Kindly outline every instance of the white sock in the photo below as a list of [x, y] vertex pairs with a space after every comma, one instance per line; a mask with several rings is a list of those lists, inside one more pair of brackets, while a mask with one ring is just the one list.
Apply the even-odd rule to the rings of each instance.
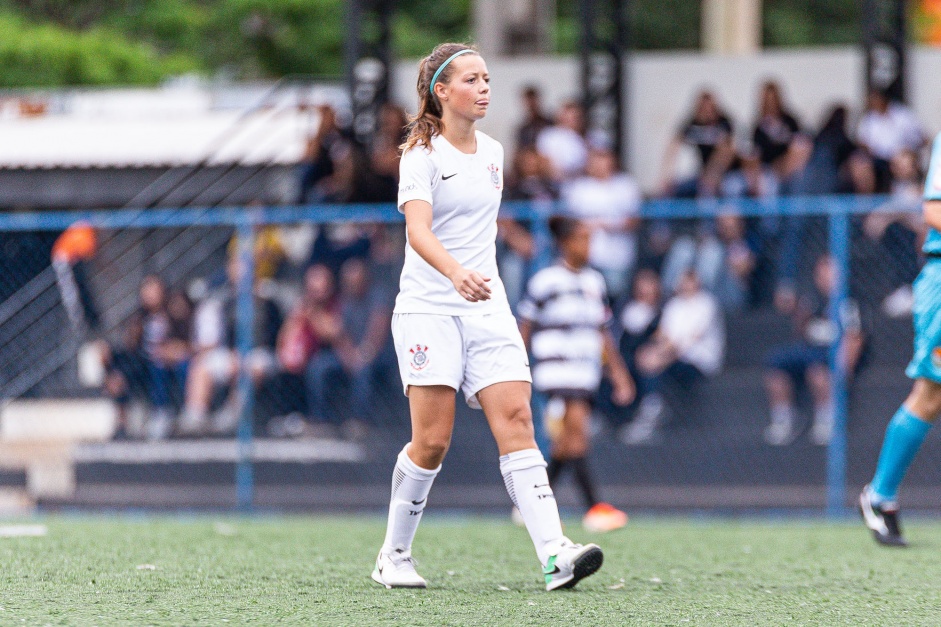
[[510, 498], [519, 511], [533, 542], [540, 562], [545, 566], [551, 554], [555, 554], [564, 538], [556, 501], [548, 480], [546, 469], [547, 463], [538, 449], [527, 449], [500, 456], [500, 467]]
[[434, 480], [441, 467], [431, 470], [418, 467], [407, 455], [408, 444], [399, 453], [393, 474], [392, 489], [386, 535], [381, 553], [409, 552], [426, 504], [428, 495]]

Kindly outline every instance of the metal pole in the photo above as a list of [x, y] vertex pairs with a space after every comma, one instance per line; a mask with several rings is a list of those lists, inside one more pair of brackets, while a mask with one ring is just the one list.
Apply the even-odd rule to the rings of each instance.
[[846, 471], [847, 461], [847, 428], [848, 406], [847, 374], [844, 360], [840, 358], [840, 347], [844, 338], [843, 314], [849, 290], [849, 216], [842, 208], [831, 205], [829, 209], [829, 247], [837, 269], [837, 285], [830, 297], [828, 314], [837, 331], [837, 335], [831, 347], [830, 364], [834, 420], [832, 436], [827, 449], [827, 499], [826, 514], [832, 518], [841, 517], [845, 512]]
[[254, 300], [253, 295], [255, 270], [254, 257], [256, 211], [243, 211], [237, 227], [237, 234], [239, 265], [240, 270], [236, 295], [236, 346], [239, 358], [238, 393], [239, 420], [237, 434], [236, 497], [238, 510], [251, 511], [254, 504], [254, 478], [252, 458], [253, 419], [254, 409], [254, 386], [247, 365], [247, 359], [254, 345]]

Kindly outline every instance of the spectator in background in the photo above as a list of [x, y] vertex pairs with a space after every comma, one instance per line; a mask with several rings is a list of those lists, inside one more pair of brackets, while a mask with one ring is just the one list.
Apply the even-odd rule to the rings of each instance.
[[364, 202], [393, 202], [397, 200], [400, 147], [404, 141], [407, 118], [404, 109], [392, 103], [386, 103], [381, 106], [379, 114], [379, 127], [369, 149], [369, 173]]
[[100, 318], [88, 275], [89, 265], [96, 255], [98, 247], [96, 230], [90, 224], [78, 222], [68, 227], [54, 242], [51, 254], [52, 264], [65, 308], [74, 327], [92, 331], [99, 330]]
[[876, 174], [876, 191], [881, 193], [888, 192], [891, 186], [890, 162], [895, 155], [904, 150], [919, 151], [926, 144], [926, 135], [920, 123], [912, 110], [902, 103], [891, 101], [887, 93], [873, 88], [869, 93], [867, 101], [867, 108], [859, 123], [857, 130], [857, 141], [870, 157]]
[[779, 85], [773, 81], [768, 81], [762, 84], [758, 116], [752, 134], [752, 141], [763, 169], [770, 170], [780, 180], [786, 180], [794, 172], [792, 152], [792, 147], [800, 132], [800, 127], [796, 117], [789, 112], [784, 104]]
[[548, 159], [555, 179], [562, 181], [572, 179], [582, 173], [586, 164], [588, 148], [584, 134], [585, 130], [584, 112], [582, 106], [573, 100], [562, 105], [556, 117], [555, 125], [544, 128], [536, 138], [536, 147], [539, 153]]
[[[823, 256], [817, 260], [814, 269], [814, 291], [800, 298], [794, 312], [793, 321], [800, 338], [794, 343], [774, 350], [768, 357], [765, 384], [770, 404], [771, 422], [763, 433], [766, 443], [776, 446], [791, 444], [799, 433], [796, 429], [795, 386], [806, 383], [811, 393], [813, 404], [813, 423], [809, 439], [816, 445], [826, 445], [831, 438], [834, 416], [829, 361], [831, 347], [837, 337], [838, 330], [829, 316], [829, 303], [837, 285], [838, 271], [833, 257]], [[858, 303], [848, 298], [842, 311], [843, 341], [837, 352], [850, 376], [861, 364], [865, 342], [861, 313]]]
[[147, 385], [152, 411], [147, 424], [147, 438], [153, 440], [159, 440], [168, 436], [172, 427], [171, 384], [173, 385], [174, 372], [171, 366], [163, 360], [163, 348], [170, 338], [170, 320], [166, 308], [166, 288], [162, 279], [154, 275], [148, 275], [142, 281], [139, 292], [139, 309], [134, 315], [139, 318], [142, 332], [141, 344], [148, 371]]
[[[497, 258], [500, 272], [511, 308], [515, 308], [523, 293], [526, 279], [530, 272], [529, 265], [535, 252], [535, 246], [528, 222], [514, 220], [509, 218], [498, 218]], [[511, 171], [505, 181], [504, 198], [508, 200], [524, 200], [538, 203], [543, 202], [550, 202], [558, 198], [559, 190], [558, 183], [553, 179], [551, 166], [547, 158], [539, 154], [533, 146], [520, 148], [516, 153]]]
[[[822, 126], [811, 142], [797, 140], [804, 164], [792, 179], [789, 190], [792, 194], [807, 195], [821, 195], [850, 192], [856, 189], [864, 192], [866, 173], [859, 168], [871, 167], [871, 162], [867, 158], [859, 159], [856, 146], [847, 131], [848, 111], [844, 105], [838, 104], [831, 108]], [[781, 228], [781, 239], [774, 299], [775, 308], [789, 314], [797, 303], [796, 276], [807, 217], [800, 215], [784, 216]], [[874, 175], [870, 175], [872, 182], [870, 193], [874, 188]]]
[[640, 379], [636, 361], [637, 350], [650, 341], [659, 326], [663, 308], [660, 278], [656, 271], [645, 268], [638, 271], [634, 277], [630, 300], [623, 307], [619, 319], [622, 332], [619, 343], [619, 350], [634, 380]]
[[279, 372], [272, 383], [263, 392], [264, 400], [274, 407], [268, 413], [274, 416], [267, 424], [267, 434], [277, 437], [306, 435], [309, 431], [312, 435], [324, 435], [307, 424], [305, 417], [309, 410], [306, 401], [305, 371], [314, 356], [332, 344], [341, 332], [341, 323], [336, 298], [335, 281], [332, 272], [325, 265], [315, 265], [308, 268], [304, 275], [304, 288], [300, 300], [288, 316], [278, 333], [276, 351]]
[[[713, 93], [708, 91], [702, 91], [698, 96], [690, 120], [681, 127], [666, 150], [661, 170], [661, 192], [665, 195], [680, 197], [715, 196], [718, 192], [722, 178], [735, 159], [733, 127], [729, 117], [722, 112]], [[684, 180], [676, 180], [676, 164], [681, 148], [685, 145], [695, 148], [699, 157], [699, 167], [697, 173], [691, 178]]]
[[637, 261], [638, 247], [636, 231], [639, 225], [639, 212], [642, 199], [639, 187], [631, 176], [618, 170], [616, 157], [612, 151], [607, 149], [593, 148], [588, 155], [585, 174], [563, 186], [563, 196], [568, 214], [585, 222], [592, 229], [590, 263], [604, 275], [611, 296], [615, 300], [623, 296]]
[[374, 422], [373, 381], [378, 371], [395, 364], [391, 351], [390, 330], [392, 310], [385, 294], [378, 287], [371, 284], [366, 260], [353, 258], [344, 263], [340, 275], [339, 307], [341, 327], [334, 336], [329, 346], [315, 353], [306, 370], [305, 377], [313, 424], [339, 426], [336, 414], [330, 410], [328, 397], [337, 390], [329, 385], [332, 378], [340, 374], [348, 380], [350, 387], [351, 418], [342, 425], [345, 436], [354, 439], [364, 437], [369, 422]]
[[116, 346], [101, 345], [101, 353], [105, 374], [103, 385], [103, 390], [107, 396], [115, 401], [117, 408], [117, 423], [113, 438], [117, 440], [124, 440], [130, 436], [129, 421], [130, 408], [134, 402], [149, 403], [150, 397], [148, 382], [150, 376], [147, 359], [143, 351], [143, 319], [139, 316], [132, 316], [124, 325], [120, 344]]
[[[234, 433], [240, 417], [242, 401], [238, 387], [238, 376], [244, 368], [256, 386], [274, 373], [275, 367], [274, 349], [278, 330], [281, 324], [281, 316], [275, 304], [253, 289], [252, 345], [243, 364], [236, 346], [239, 287], [244, 268], [237, 256], [231, 256], [227, 263], [226, 282], [208, 295], [197, 307], [194, 319], [194, 356], [187, 374], [184, 409], [177, 424], [177, 434], [187, 436], [202, 435], [208, 432], [223, 436]], [[223, 406], [210, 419], [209, 414], [219, 399], [223, 399]]]
[[891, 198], [886, 204], [866, 216], [862, 229], [869, 240], [875, 243], [881, 251], [880, 262], [885, 263], [891, 292], [882, 302], [883, 312], [890, 317], [897, 318], [911, 314], [914, 303], [912, 284], [919, 272], [919, 249], [925, 235], [925, 223], [920, 209], [923, 201], [924, 177], [920, 170], [917, 153], [910, 150], [903, 150], [895, 155], [889, 164], [892, 177]]
[[757, 259], [756, 250], [746, 238], [746, 224], [742, 217], [733, 213], [723, 213], [715, 218], [715, 232], [702, 233], [696, 240], [690, 236], [681, 236], [676, 239], [664, 264], [664, 288], [671, 293], [679, 289], [679, 284], [689, 269], [693, 267], [704, 289], [716, 297], [726, 311], [737, 310], [745, 305], [749, 293], [751, 277], [756, 267]]
[[517, 153], [523, 148], [535, 148], [539, 134], [546, 128], [552, 125], [552, 120], [543, 113], [541, 95], [537, 87], [530, 85], [525, 87], [521, 93], [521, 98], [525, 116], [521, 125], [517, 128], [516, 137], [516, 147]]
[[308, 138], [306, 151], [301, 164], [301, 174], [298, 199], [298, 203], [322, 202], [329, 196], [334, 185], [332, 179], [336, 170], [334, 162], [336, 157], [335, 151], [339, 150], [347, 142], [338, 126], [336, 112], [330, 105], [319, 105], [317, 109], [319, 117], [317, 129], [314, 135]]
[[707, 376], [713, 376], [720, 371], [725, 349], [725, 330], [720, 307], [713, 296], [703, 290], [695, 271], [690, 268], [683, 276], [676, 293], [665, 305], [659, 326], [651, 339], [636, 351], [636, 365], [640, 378], [638, 385], [640, 400], [639, 408], [632, 422], [622, 427], [619, 436], [623, 443], [629, 445], [655, 444], [660, 440], [660, 430], [665, 422], [667, 407], [664, 393], [668, 384], [675, 384], [687, 391]]

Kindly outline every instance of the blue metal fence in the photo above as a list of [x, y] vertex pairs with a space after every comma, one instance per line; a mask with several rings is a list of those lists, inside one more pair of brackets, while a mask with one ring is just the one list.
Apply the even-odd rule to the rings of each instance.
[[[252, 348], [252, 289], [254, 234], [259, 226], [301, 223], [384, 223], [401, 222], [403, 218], [392, 205], [317, 205], [305, 206], [240, 207], [25, 213], [0, 214], [0, 232], [60, 231], [79, 221], [104, 229], [216, 226], [234, 228], [237, 234], [243, 271], [240, 287], [236, 336], [238, 350], [243, 359]], [[885, 204], [884, 197], [825, 196], [782, 198], [771, 200], [653, 200], [642, 205], [641, 217], [649, 219], [712, 218], [732, 210], [745, 217], [804, 216], [826, 216], [829, 220], [829, 249], [839, 268], [838, 288], [830, 306], [830, 317], [841, 333], [832, 346], [837, 347], [842, 336], [840, 310], [849, 293], [851, 238], [850, 224], [853, 216], [870, 212]], [[828, 447], [826, 477], [828, 515], [836, 516], [845, 514], [847, 458], [847, 396], [846, 373], [834, 350], [831, 359], [835, 413], [835, 431]], [[253, 387], [248, 374], [243, 371], [238, 382], [242, 399], [242, 414], [238, 431], [239, 453], [235, 482], [239, 507], [252, 508], [254, 479], [250, 455], [252, 443], [251, 411]], [[541, 267], [550, 262], [552, 253], [546, 218], [565, 209], [561, 205], [549, 203], [506, 202], [503, 207], [504, 215], [531, 223], [537, 253], [534, 266]]]

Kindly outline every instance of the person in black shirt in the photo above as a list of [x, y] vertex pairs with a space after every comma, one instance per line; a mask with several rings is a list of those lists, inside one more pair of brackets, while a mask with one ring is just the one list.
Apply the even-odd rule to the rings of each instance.
[[[662, 167], [661, 188], [664, 194], [679, 197], [714, 196], [723, 176], [735, 159], [732, 122], [721, 110], [714, 95], [708, 91], [704, 91], [698, 96], [691, 119], [679, 130], [667, 150]], [[683, 145], [689, 145], [696, 149], [700, 158], [699, 172], [692, 179], [677, 181], [675, 177], [676, 160]]]
[[762, 85], [758, 119], [754, 127], [752, 139], [761, 161], [764, 166], [772, 169], [779, 177], [784, 178], [788, 175], [788, 155], [792, 144], [800, 131], [800, 126], [795, 117], [788, 112], [784, 106], [779, 85], [771, 80]]

